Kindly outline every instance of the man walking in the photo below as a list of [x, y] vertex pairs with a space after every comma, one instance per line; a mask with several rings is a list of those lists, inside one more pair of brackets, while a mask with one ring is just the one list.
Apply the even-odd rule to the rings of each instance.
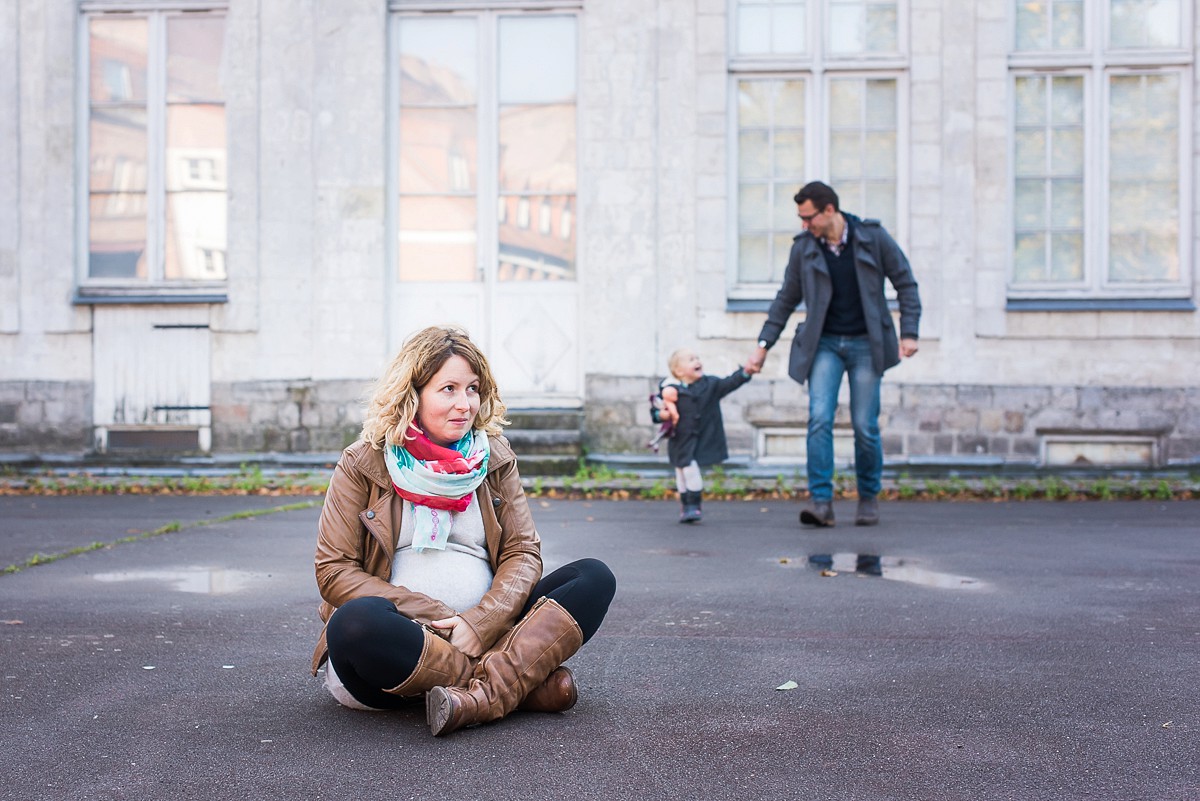
[[[876, 498], [880, 490], [883, 457], [878, 423], [882, 372], [917, 352], [920, 305], [918, 288], [903, 251], [877, 220], [862, 219], [840, 210], [838, 196], [832, 188], [821, 182], [810, 182], [793, 197], [804, 231], [795, 237], [783, 283], [770, 308], [756, 348], [746, 366], [753, 372], [762, 368], [768, 349], [775, 344], [793, 311], [804, 301], [807, 316], [797, 327], [789, 358], [789, 375], [799, 383], [809, 382], [809, 416], [807, 434], [807, 472], [811, 504], [800, 513], [800, 523], [811, 526], [833, 526], [833, 427], [842, 375], [848, 374], [858, 496], [856, 525], [876, 525], [879, 518]], [[900, 315], [899, 342], [884, 293], [885, 275], [897, 292]]]

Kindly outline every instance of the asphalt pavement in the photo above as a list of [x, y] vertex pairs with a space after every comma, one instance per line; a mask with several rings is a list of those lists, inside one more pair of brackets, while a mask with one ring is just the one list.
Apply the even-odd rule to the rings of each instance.
[[[586, 555], [606, 560], [618, 578], [618, 594], [598, 635], [570, 660], [582, 689], [578, 706], [563, 715], [518, 713], [498, 723], [432, 738], [420, 709], [370, 714], [340, 708], [307, 671], [319, 625], [312, 561], [318, 507], [270, 511], [305, 499], [219, 496], [0, 496], [0, 566], [29, 564], [30, 557], [90, 549], [0, 576], [0, 799], [22, 801], [93, 799], [730, 799], [971, 799], [1200, 799], [1200, 501], [881, 503], [883, 524], [875, 528], [799, 529], [796, 502], [710, 501], [699, 526], [678, 525], [675, 503], [648, 501], [533, 501], [548, 569]], [[852, 519], [853, 504], [835, 504], [840, 520]]]

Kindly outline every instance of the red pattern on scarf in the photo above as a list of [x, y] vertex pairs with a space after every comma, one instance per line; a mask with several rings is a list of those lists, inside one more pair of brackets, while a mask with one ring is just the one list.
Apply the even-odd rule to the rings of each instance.
[[[410, 424], [407, 438], [403, 446], [413, 457], [421, 461], [426, 468], [434, 472], [449, 474], [462, 474], [471, 472], [478, 467], [482, 459], [482, 453], [466, 459], [456, 450], [443, 447], [433, 442], [419, 429]], [[414, 493], [400, 488], [393, 483], [394, 490], [401, 497], [413, 503], [435, 509], [462, 512], [469, 507], [473, 492], [467, 494], [458, 499]]]

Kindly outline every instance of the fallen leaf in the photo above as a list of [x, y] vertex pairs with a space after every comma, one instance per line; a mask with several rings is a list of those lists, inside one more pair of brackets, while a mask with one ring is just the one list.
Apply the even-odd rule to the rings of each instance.
[[783, 691], [795, 689], [799, 686], [794, 680], [790, 680], [775, 688], [777, 690]]
[[790, 558], [784, 557], [779, 559], [779, 563], [782, 564], [790, 564], [792, 560]]
[[4, 625], [23, 625], [23, 620], [18, 620], [12, 619], [10, 620], [6, 620], [2, 621]]
[[834, 577], [838, 575], [837, 571], [829, 569], [822, 569], [819, 574], [824, 577]]

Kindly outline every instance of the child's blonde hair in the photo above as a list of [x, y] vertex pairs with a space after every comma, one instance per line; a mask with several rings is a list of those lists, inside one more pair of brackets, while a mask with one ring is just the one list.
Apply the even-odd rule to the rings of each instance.
[[500, 434], [501, 426], [509, 424], [505, 418], [506, 406], [502, 400], [485, 356], [470, 340], [466, 332], [453, 327], [431, 326], [413, 335], [405, 342], [371, 392], [361, 437], [379, 451], [386, 444], [402, 444], [409, 426], [416, 418], [420, 392], [452, 356], [463, 356], [479, 379], [480, 407], [473, 427], [488, 434]]
[[678, 369], [681, 363], [688, 357], [694, 355], [694, 351], [688, 348], [681, 348], [674, 351], [670, 356], [668, 360], [668, 366], [672, 376], [682, 381], [682, 377], [678, 374]]

